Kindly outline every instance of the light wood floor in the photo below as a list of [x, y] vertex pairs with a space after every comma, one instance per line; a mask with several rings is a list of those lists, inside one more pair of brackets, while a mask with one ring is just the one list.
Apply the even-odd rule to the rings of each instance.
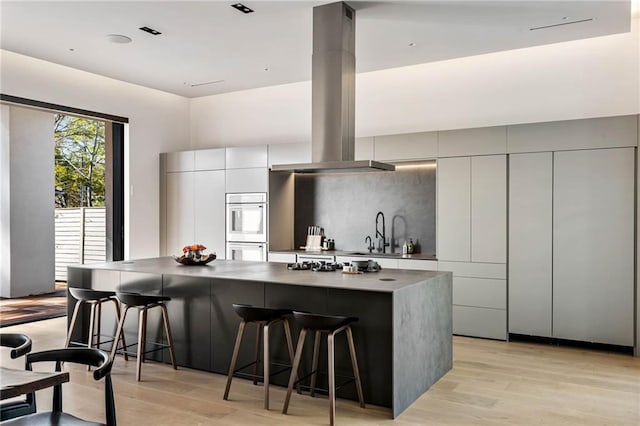
[[[337, 424], [346, 425], [640, 425], [640, 358], [610, 353], [533, 344], [498, 342], [478, 339], [454, 337], [454, 368], [396, 420], [391, 420], [389, 409], [369, 406], [363, 410], [351, 401], [337, 401]], [[272, 410], [263, 411], [261, 388], [241, 379], [234, 380], [229, 401], [222, 401], [225, 376], [184, 369], [173, 371], [169, 366], [148, 362], [143, 368], [143, 383], [135, 382], [135, 362], [118, 357], [114, 365], [113, 375], [118, 425], [328, 425], [328, 407], [326, 399], [293, 394], [288, 416], [280, 413], [285, 391], [273, 386], [271, 393]], [[102, 382], [95, 383], [90, 373], [77, 366], [69, 366], [72, 381], [64, 387], [65, 410], [87, 419], [103, 421]], [[60, 346], [65, 339], [65, 317], [18, 326], [2, 328], [2, 332], [20, 331], [30, 335], [34, 342], [34, 351]], [[38, 393], [38, 409], [48, 409], [51, 403], [51, 390]], [[9, 359], [6, 349], [2, 349], [2, 365], [20, 367], [20, 363]]]

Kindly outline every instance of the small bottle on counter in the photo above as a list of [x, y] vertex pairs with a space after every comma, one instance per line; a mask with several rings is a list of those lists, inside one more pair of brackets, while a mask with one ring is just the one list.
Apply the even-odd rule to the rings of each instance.
[[402, 254], [404, 255], [408, 254], [408, 245], [406, 241], [405, 241], [402, 247]]
[[407, 247], [407, 253], [409, 254], [413, 254], [414, 252], [414, 244], [411, 238]]

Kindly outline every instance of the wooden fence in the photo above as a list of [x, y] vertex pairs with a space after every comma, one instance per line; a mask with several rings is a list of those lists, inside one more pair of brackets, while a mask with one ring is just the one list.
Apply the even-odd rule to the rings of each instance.
[[99, 262], [104, 262], [106, 252], [105, 207], [85, 207], [81, 208], [55, 208], [55, 281], [67, 281], [67, 266], [73, 264]]

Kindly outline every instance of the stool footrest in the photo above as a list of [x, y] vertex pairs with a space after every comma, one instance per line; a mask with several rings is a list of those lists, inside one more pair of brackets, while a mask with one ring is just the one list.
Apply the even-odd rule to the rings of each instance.
[[[156, 342], [145, 342], [145, 345], [153, 345], [157, 346], [156, 348], [145, 350], [144, 353], [145, 354], [159, 351], [170, 347], [170, 345], [164, 343]], [[122, 347], [117, 350], [115, 354], [125, 354], [133, 356], [137, 356], [137, 351], [132, 351], [126, 350], [131, 347], [138, 346], [138, 343], [132, 343], [125, 346], [127, 347]]]
[[[242, 378], [259, 379], [263, 381], [264, 376], [259, 374], [254, 374], [241, 372], [241, 370], [245, 369], [256, 364], [259, 361], [254, 361], [241, 367], [237, 368], [233, 371], [234, 376]], [[288, 364], [284, 364], [275, 362], [271, 362], [271, 365], [282, 367], [285, 367], [269, 374], [269, 377], [273, 377], [287, 371], [291, 370], [292, 366]]]

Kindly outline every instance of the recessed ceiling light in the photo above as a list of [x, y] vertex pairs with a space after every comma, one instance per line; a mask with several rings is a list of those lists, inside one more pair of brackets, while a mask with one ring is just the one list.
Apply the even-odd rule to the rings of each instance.
[[217, 80], [213, 81], [203, 82], [198, 83], [194, 83], [190, 84], [190, 87], [196, 87], [213, 84], [223, 83], [226, 80]]
[[74, 48], [70, 48], [68, 49], [70, 52], [74, 52], [76, 50]]
[[124, 35], [116, 34], [109, 34], [105, 36], [108, 41], [112, 43], [120, 44], [124, 44], [131, 43], [132, 39], [129, 37]]
[[[566, 21], [558, 23], [547, 25], [535, 27], [530, 28], [530, 31], [545, 29], [562, 26], [574, 24], [583, 23], [593, 21], [596, 19], [594, 18], [589, 18], [585, 19], [570, 21]], [[565, 19], [567, 18], [563, 18], [563, 20]]]
[[255, 11], [246, 6], [241, 3], [237, 3], [230, 6], [246, 14], [254, 12]]
[[418, 43], [412, 42], [411, 42], [407, 45], [410, 47], [415, 47], [417, 44]]
[[159, 35], [163, 33], [149, 27], [143, 26], [144, 27], [140, 27], [139, 29], [150, 34], [155, 35]]
[[270, 71], [270, 68], [269, 67], [265, 67], [264, 70], [266, 72]]

